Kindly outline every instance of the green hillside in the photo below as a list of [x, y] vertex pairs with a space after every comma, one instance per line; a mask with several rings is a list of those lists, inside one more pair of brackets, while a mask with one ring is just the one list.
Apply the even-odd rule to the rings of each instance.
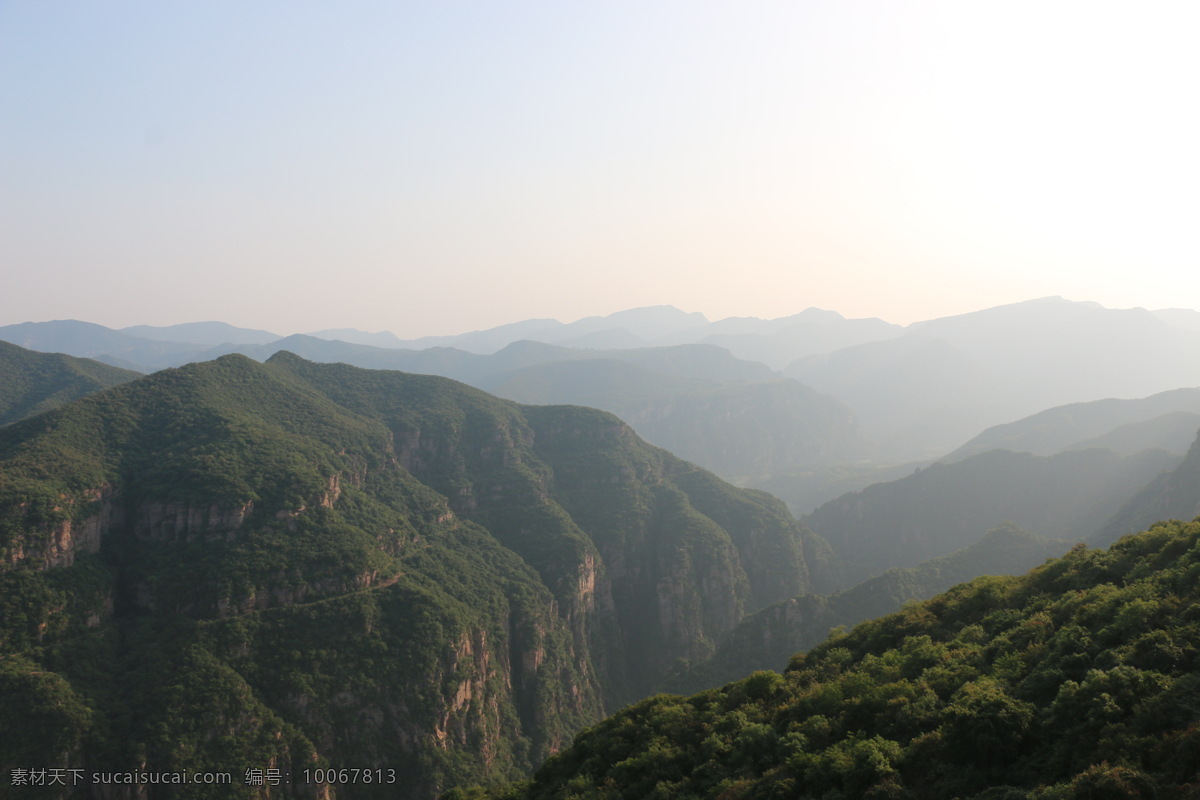
[[5, 425], [59, 406], [85, 395], [141, 377], [138, 373], [88, 359], [53, 353], [35, 352], [0, 340], [0, 425]]
[[[0, 722], [26, 735], [0, 738], [2, 772], [32, 767], [154, 771], [279, 769], [298, 777], [306, 769], [348, 766], [394, 771], [395, 784], [324, 787], [325, 797], [426, 797], [462, 783], [518, 778], [607, 711], [647, 694], [680, 659], [702, 660], [746, 613], [824, 584], [826, 550], [771, 497], [732, 486], [643, 442], [611, 414], [575, 407], [523, 408], [446, 379], [310, 363], [284, 352], [263, 365], [238, 355], [158, 373], [0, 429]], [[298, 782], [266, 793], [238, 782], [224, 797], [310, 797], [317, 790]], [[213, 796], [191, 786], [149, 789], [149, 798]]]
[[578, 736], [572, 747], [549, 760], [530, 783], [488, 796], [530, 800], [607, 798], [953, 798], [1058, 800], [1062, 798], [1193, 798], [1200, 784], [1200, 523], [1170, 522], [1119, 542], [1106, 552], [1080, 547], [1021, 578], [981, 578], [835, 637], [793, 661], [785, 673], [760, 672], [738, 682], [689, 697], [660, 695], [639, 703]]

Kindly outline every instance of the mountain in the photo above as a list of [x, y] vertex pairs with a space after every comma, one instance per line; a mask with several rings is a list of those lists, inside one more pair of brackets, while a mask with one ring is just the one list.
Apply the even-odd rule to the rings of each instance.
[[1152, 312], [1156, 317], [1173, 326], [1189, 330], [1200, 331], [1200, 312], [1192, 309], [1173, 308], [1171, 309], [1160, 309]]
[[1200, 624], [1194, 610], [1200, 606], [1200, 524], [1168, 523], [1120, 541], [1106, 552], [1079, 547], [1020, 578], [984, 577], [832, 638], [793, 660], [783, 675], [765, 671], [695, 696], [660, 695], [644, 700], [577, 736], [572, 746], [549, 760], [527, 785], [451, 796], [511, 800], [594, 800], [631, 797], [716, 798], [909, 798], [995, 800], [1002, 798], [1194, 798], [1200, 770]]
[[597, 316], [583, 318], [557, 328], [545, 330], [529, 338], [550, 343], [557, 343], [587, 335], [604, 332], [623, 331], [647, 343], [657, 342], [663, 338], [702, 328], [708, 324], [706, 317], [698, 312], [684, 312], [671, 306], [662, 305], [624, 310], [603, 317]]
[[0, 420], [0, 425], [5, 425], [62, 405], [85, 395], [141, 377], [140, 373], [122, 369], [99, 362], [58, 353], [39, 353], [0, 340]]
[[372, 334], [346, 329], [315, 332], [313, 336], [378, 346], [411, 349], [424, 349], [432, 347], [451, 347], [482, 355], [491, 354], [517, 341], [528, 340], [579, 347], [594, 346], [604, 347], [645, 346], [665, 337], [706, 325], [707, 321], [703, 314], [684, 312], [670, 306], [653, 306], [616, 312], [606, 316], [587, 317], [565, 324], [553, 319], [531, 319], [458, 335], [429, 336], [411, 340], [402, 340], [387, 332]]
[[1144, 528], [1155, 520], [1168, 519], [1190, 520], [1200, 515], [1200, 437], [1197, 437], [1181, 463], [1173, 470], [1161, 474], [1128, 499], [1103, 528], [1091, 540], [1099, 544], [1108, 544], [1130, 533]]
[[782, 668], [795, 653], [809, 650], [823, 642], [834, 628], [846, 627], [899, 611], [906, 602], [927, 599], [957, 584], [985, 575], [1019, 575], [1068, 550], [1069, 541], [1045, 539], [1007, 522], [986, 533], [977, 543], [910, 568], [893, 568], [835, 595], [805, 594], [765, 608], [744, 618], [719, 646], [713, 656], [666, 683], [671, 691], [691, 693], [737, 680], [757, 670]]
[[[928, 466], [934, 462], [928, 461], [891, 464], [859, 460], [850, 462], [820, 464], [797, 468], [781, 469], [769, 474], [759, 474], [742, 481], [740, 485], [765, 491], [783, 500], [794, 515], [802, 516], [811, 512], [828, 502], [849, 493], [860, 491], [871, 485], [897, 480]], [[859, 436], [858, 448], [861, 452], [866, 449]]]
[[749, 317], [733, 317], [711, 322], [702, 314], [684, 312], [669, 305], [624, 310], [605, 316], [593, 316], [565, 324], [553, 319], [531, 319], [464, 334], [423, 337], [404, 341], [388, 332], [370, 333], [349, 329], [324, 330], [311, 334], [316, 337], [389, 348], [424, 349], [434, 347], [451, 347], [482, 355], [492, 354], [515, 342], [529, 340], [582, 349], [620, 349], [687, 344], [712, 344], [728, 350], [741, 359], [764, 362], [777, 370], [801, 357], [833, 351], [861, 343], [892, 338], [902, 331], [901, 327], [876, 319], [847, 319], [838, 313], [812, 307], [792, 316], [768, 320]]
[[1183, 455], [1187, 452], [1186, 444], [1194, 432], [1200, 429], [1200, 413], [1178, 411], [1167, 413], [1151, 419], [1121, 425], [1102, 435], [1072, 444], [1068, 449], [1081, 450], [1096, 448], [1107, 448], [1123, 454], [1132, 454], [1142, 450], [1156, 448]]
[[981, 422], [999, 414], [1011, 403], [1002, 384], [981, 362], [945, 339], [903, 336], [891, 340], [871, 343], [801, 360], [786, 367], [784, 374], [847, 403], [861, 422], [876, 459], [893, 462], [926, 458], [942, 452], [984, 426]]
[[[940, 460], [950, 462], [995, 449], [1004, 449], [1042, 455], [1051, 455], [1066, 449], [1086, 447], [1115, 432], [1116, 428], [1142, 423], [1148, 424], [1141, 430], [1146, 438], [1134, 438], [1138, 429], [1125, 428], [1125, 433], [1116, 435], [1119, 440], [1145, 442], [1138, 449], [1162, 445], [1157, 432], [1162, 428], [1169, 428], [1182, 417], [1162, 418], [1181, 413], [1200, 414], [1200, 388], [1185, 388], [1167, 391], [1139, 399], [1123, 399], [1109, 398], [1060, 406], [1042, 411], [1021, 419], [988, 428]], [[1166, 449], [1176, 450], [1179, 441], [1188, 442], [1197, 426]], [[1131, 442], [1120, 449], [1130, 452], [1127, 448], [1135, 445]]]
[[938, 457], [988, 427], [1056, 406], [1114, 397], [1142, 397], [1180, 387], [1200, 385], [1200, 333], [1171, 325], [1144, 309], [1115, 310], [1053, 297], [913, 324], [897, 337], [798, 360], [784, 370], [786, 375], [844, 401], [858, 414], [866, 435], [876, 442], [877, 457], [897, 461]]
[[647, 440], [728, 478], [771, 473], [804, 465], [853, 459], [859, 445], [855, 420], [849, 410], [835, 399], [819, 394], [792, 380], [780, 379], [723, 382], [682, 377], [613, 359], [581, 359], [540, 364], [483, 378], [477, 385], [496, 395], [524, 403], [589, 405], [617, 414]]
[[518, 341], [488, 356], [451, 348], [416, 350], [387, 349], [296, 334], [269, 344], [219, 348], [206, 354], [213, 357], [231, 349], [262, 361], [283, 349], [314, 361], [343, 362], [366, 368], [400, 370], [452, 377], [508, 399], [531, 404], [577, 404], [617, 413], [649, 441], [729, 478], [766, 473], [799, 465], [854, 458], [859, 447], [856, 423], [848, 409], [837, 401], [777, 375], [763, 364], [738, 359], [718, 346], [697, 344], [618, 350], [580, 350], [533, 341]]
[[283, 338], [276, 334], [263, 330], [240, 328], [222, 322], [210, 321], [161, 326], [138, 325], [120, 329], [123, 333], [146, 339], [203, 345], [238, 344], [264, 344]]
[[903, 332], [901, 327], [876, 318], [864, 319], [848, 319], [835, 312], [812, 307], [795, 315], [771, 320], [752, 318], [728, 318], [711, 323], [703, 330], [690, 330], [663, 343], [687, 340], [717, 345], [746, 360], [760, 361], [776, 369], [782, 369], [797, 359], [831, 352], [865, 343], [893, 338]]
[[175, 342], [159, 341], [138, 337], [95, 324], [73, 320], [60, 320], [47, 322], [30, 322], [0, 327], [0, 339], [30, 350], [61, 353], [98, 360], [115, 366], [147, 372], [167, 366], [186, 362], [204, 350], [204, 346]]
[[[0, 719], [16, 736], [0, 737], [0, 765], [6, 778], [27, 765], [94, 771], [230, 771], [277, 768], [294, 777], [284, 797], [431, 797], [453, 785], [518, 778], [603, 713], [645, 695], [680, 659], [703, 660], [746, 613], [826, 584], [828, 549], [768, 495], [739, 489], [642, 441], [612, 415], [580, 407], [522, 407], [443, 378], [313, 363], [282, 352], [263, 365], [238, 354], [155, 373], [0, 429]], [[377, 771], [374, 785], [314, 787], [299, 779], [308, 770], [350, 766]]]
[[350, 363], [367, 362], [381, 360], [388, 363], [405, 363], [405, 356], [411, 355], [411, 351], [386, 349], [370, 345], [331, 340], [303, 334], [295, 334], [265, 343], [244, 343], [240, 344], [224, 343], [203, 351], [196, 360], [209, 360], [232, 354], [246, 355], [259, 361], [266, 361], [278, 352], [289, 352], [310, 360]]
[[346, 363], [370, 369], [388, 369], [439, 375], [481, 386], [496, 382], [492, 377], [524, 367], [560, 361], [607, 359], [631, 363], [669, 376], [715, 381], [761, 380], [777, 377], [766, 365], [736, 359], [723, 349], [710, 345], [682, 345], [669, 347], [609, 350], [580, 350], [546, 343], [524, 340], [511, 343], [493, 354], [482, 355], [451, 347], [437, 347], [420, 350], [382, 348], [297, 334], [268, 344], [217, 348], [204, 353], [212, 359], [234, 351], [264, 362], [279, 351], [293, 352], [311, 360]]
[[305, 336], [327, 340], [385, 348], [405, 348], [407, 344], [389, 331], [369, 332], [346, 328], [328, 329], [302, 334]]
[[1179, 456], [1154, 449], [1126, 456], [1110, 450], [1093, 449], [1042, 456], [994, 450], [950, 464], [936, 464], [895, 481], [874, 485], [826, 503], [803, 519], [845, 561], [848, 581], [858, 582], [895, 566], [910, 566], [970, 545], [979, 535], [1006, 520], [1051, 539], [1090, 540], [1135, 493], [1158, 475], [1179, 465]]
[[402, 346], [408, 349], [425, 349], [433, 347], [451, 347], [482, 355], [493, 353], [514, 342], [530, 339], [545, 330], [552, 330], [561, 327], [563, 323], [550, 319], [531, 319], [502, 325], [489, 329], [454, 335], [428, 336], [412, 340], [402, 340]]

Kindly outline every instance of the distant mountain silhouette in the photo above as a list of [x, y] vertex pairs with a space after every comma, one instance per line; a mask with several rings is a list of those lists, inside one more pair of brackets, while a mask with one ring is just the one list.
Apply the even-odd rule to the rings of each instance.
[[1145, 485], [1180, 463], [1180, 456], [1160, 450], [1148, 450], [1126, 456], [1110, 450], [1095, 449], [1040, 456], [995, 449], [954, 463], [936, 464], [893, 482], [877, 484], [828, 502], [802, 519], [845, 560], [848, 581], [863, 580], [893, 566], [910, 566], [969, 545], [980, 533], [1006, 520], [1044, 536], [1057, 539], [1089, 540], [1102, 530], [1113, 515]]
[[[1128, 428], [1117, 438], [1130, 443], [1116, 448], [1126, 453], [1152, 446], [1165, 446], [1155, 427], [1169, 426], [1179, 421], [1178, 413], [1200, 414], [1200, 387], [1173, 390], [1138, 399], [1121, 399], [1111, 398], [1054, 407], [1015, 421], [988, 428], [940, 460], [946, 462], [956, 461], [991, 449], [1003, 449], [1048, 455], [1073, 447], [1083, 447], [1095, 444], [1109, 446], [1101, 440], [1119, 427], [1140, 423], [1146, 427]], [[1191, 432], [1171, 441], [1165, 448], [1175, 452], [1186, 452]], [[1142, 439], [1135, 439], [1135, 431], [1141, 431]], [[1190, 432], [1195, 431], [1200, 425], [1193, 425]], [[1166, 415], [1171, 415], [1167, 421], [1161, 420]]]
[[117, 366], [147, 372], [193, 360], [207, 348], [198, 345], [142, 338], [91, 323], [74, 320], [59, 320], [46, 322], [30, 322], [0, 327], [0, 339], [28, 349], [44, 352], [55, 352], [102, 361]]
[[122, 328], [120, 332], [146, 339], [202, 345], [218, 345], [228, 343], [252, 343], [263, 344], [283, 338], [277, 334], [263, 330], [240, 328], [222, 322], [210, 321], [161, 326], [139, 325]]
[[1107, 545], [1130, 533], [1141, 530], [1157, 521], [1172, 519], [1187, 521], [1200, 517], [1200, 437], [1197, 437], [1182, 462], [1172, 470], [1158, 476], [1134, 495], [1115, 513], [1106, 526], [1091, 539], [1098, 545]]
[[374, 346], [413, 349], [451, 347], [486, 356], [522, 339], [580, 348], [607, 349], [701, 343], [719, 345], [745, 360], [760, 361], [778, 370], [798, 358], [899, 335], [903, 328], [877, 319], [848, 319], [833, 311], [811, 308], [794, 315], [770, 320], [748, 317], [733, 317], [711, 322], [701, 313], [686, 313], [669, 305], [632, 309], [565, 323], [550, 319], [533, 319], [462, 334], [402, 340], [388, 333], [370, 333], [347, 329], [326, 330], [311, 334], [318, 337]]
[[[716, 380], [675, 373], [661, 360], [639, 359], [657, 369], [613, 357], [549, 362], [495, 374], [478, 381], [477, 386], [502, 397], [524, 403], [588, 405], [616, 413], [649, 441], [727, 477], [761, 475], [806, 465], [854, 459], [859, 449], [858, 431], [852, 413], [838, 400], [818, 393], [794, 381], [761, 375], [757, 380]], [[677, 348], [657, 348], [650, 350], [623, 351], [631, 355], [672, 351]], [[733, 360], [726, 352], [711, 347], [735, 364], [750, 365]], [[703, 372], [719, 375], [718, 369], [709, 368]], [[708, 346], [690, 345], [691, 352]]]
[[876, 456], [900, 461], [934, 457], [953, 448], [985, 428], [1055, 406], [1110, 397], [1140, 397], [1180, 387], [1200, 385], [1200, 332], [1181, 329], [1142, 309], [1115, 310], [1053, 297], [914, 324], [898, 337], [799, 360], [785, 369], [785, 374], [846, 402], [859, 415], [865, 434], [876, 443]]

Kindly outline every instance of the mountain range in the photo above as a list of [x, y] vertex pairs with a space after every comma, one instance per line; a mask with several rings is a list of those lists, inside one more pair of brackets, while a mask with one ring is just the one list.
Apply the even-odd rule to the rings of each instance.
[[838, 398], [852, 407], [880, 455], [902, 460], [936, 458], [986, 428], [1063, 404], [1117, 397], [1139, 397], [1200, 384], [1200, 331], [1176, 326], [1145, 309], [1115, 310], [1054, 297], [913, 324], [901, 336], [794, 361], [783, 372], [817, 390]]
[[[0, 429], [0, 688], [9, 729], [31, 732], [0, 744], [4, 772], [29, 764], [85, 770], [245, 770], [270, 766], [291, 772], [349, 763], [393, 771], [409, 797], [431, 797], [453, 784], [518, 777], [604, 713], [649, 693], [679, 659], [703, 660], [747, 612], [828, 584], [829, 549], [768, 495], [741, 490], [642, 441], [623, 422], [604, 412], [569, 406], [522, 407], [443, 378], [311, 363], [283, 352], [263, 364], [235, 355], [135, 379]], [[357, 789], [353, 796], [393, 796], [394, 786]]]
[[[592, 383], [602, 385], [613, 360], [637, 363], [642, 352], [684, 345], [720, 347], [742, 363], [758, 363], [759, 380], [789, 378], [842, 404], [854, 418], [854, 442], [821, 442], [814, 448], [822, 465], [844, 467], [864, 459], [882, 466], [939, 459], [982, 431], [1056, 406], [1113, 398], [1138, 398], [1200, 384], [1200, 331], [1186, 310], [1107, 309], [1095, 304], [1045, 298], [900, 327], [877, 320], [848, 320], [835, 312], [813, 309], [779, 319], [732, 318], [714, 321], [667, 306], [633, 309], [565, 324], [552, 320], [529, 320], [459, 335], [402, 340], [389, 333], [368, 334], [346, 328], [272, 339], [268, 332], [207, 322], [162, 327], [136, 326], [119, 331], [71, 321], [0, 326], [0, 338], [31, 349], [88, 357], [146, 372], [239, 351], [261, 361], [284, 349], [313, 360], [442, 375], [500, 391], [506, 384], [528, 402], [554, 402], [563, 393], [549, 376], [499, 376], [503, 372], [570, 360], [596, 362]], [[730, 479], [767, 478], [789, 470], [813, 467], [811, 456], [791, 463], [781, 452], [756, 462], [705, 463]], [[613, 398], [597, 393], [576, 400], [632, 417], [631, 408], [605, 405]], [[717, 370], [688, 376], [707, 382], [697, 390], [732, 380]], [[659, 376], [644, 376], [641, 394], [652, 393]], [[650, 430], [638, 431], [671, 449], [678, 441], [658, 441]], [[638, 376], [627, 374], [618, 379], [626, 385], [638, 384]], [[653, 365], [637, 364], [663, 373], [661, 357]], [[562, 366], [542, 371], [587, 370]], [[546, 396], [537, 396], [536, 386], [546, 386]]]
[[[87, 353], [105, 362], [0, 343], [0, 724], [30, 735], [0, 742], [0, 767], [104, 770], [278, 769], [293, 775], [361, 761], [402, 784], [351, 787], [305, 782], [260, 796], [451, 798], [609, 796], [700, 791], [633, 757], [626, 770], [575, 773], [574, 734], [656, 691], [705, 691], [808, 650], [851, 703], [867, 679], [901, 697], [874, 665], [899, 638], [874, 622], [830, 642], [871, 640], [863, 667], [822, 643], [830, 629], [893, 612], [951, 650], [962, 647], [953, 618], [930, 629], [913, 603], [984, 573], [1020, 573], [1082, 541], [1105, 546], [1164, 519], [1200, 515], [1200, 390], [1191, 388], [1195, 311], [1117, 311], [1050, 298], [901, 328], [812, 309], [784, 320], [708, 320], [668, 308], [639, 309], [569, 325], [537, 319], [404, 350], [391, 335], [286, 336], [214, 323], [112, 330], [75, 321], [0, 327], [0, 339]], [[840, 703], [823, 711], [842, 731], [782, 750], [764, 744], [797, 733], [763, 711], [793, 702], [770, 672], [719, 690], [730, 716], [699, 719], [738, 732], [728, 760], [706, 744], [690, 769], [722, 777], [697, 796], [757, 797], [810, 785], [856, 796], [973, 796], [1000, 785], [1001, 770], [866, 725], [876, 749], [860, 749]], [[1157, 639], [1122, 642], [1070, 609], [1016, 588], [991, 607], [1000, 583], [980, 582], [921, 607], [1018, 616], [1054, 606], [1053, 625], [1091, 629], [1093, 669], [1158, 669], [1178, 701], [1190, 632], [1142, 626]], [[1013, 796], [1093, 796], [1097, 786], [1149, 786], [1168, 797], [1182, 779], [1152, 752], [1114, 733], [1050, 767], [1021, 750], [1010, 758]], [[1174, 522], [1102, 556], [1080, 548], [1019, 584], [1102, 592], [1111, 559], [1143, 559], [1118, 590], [1170, 569], [1191, 530]], [[977, 666], [983, 682], [947, 683], [923, 736], [963, 737], [959, 694], [1000, 699], [971, 709], [994, 726], [1021, 703], [1046, 705], [1039, 680]], [[1025, 636], [975, 615], [995, 643], [986, 663], [1034, 656], [1000, 650]], [[595, 730], [657, 730], [636, 708], [683, 711], [648, 700]], [[774, 496], [728, 484], [706, 469], [776, 492], [804, 515], [798, 522]], [[926, 779], [914, 759], [966, 770], [966, 777]], [[839, 765], [884, 757], [890, 767], [853, 777]], [[557, 752], [527, 790], [515, 781]], [[1150, 595], [1144, 586], [1122, 596], [1120, 609]], [[149, 797], [204, 797], [196, 786]], [[1179, 727], [1153, 734], [1185, 748]], [[1103, 762], [1118, 742], [1135, 756]], [[940, 687], [926, 670], [903, 678]]]

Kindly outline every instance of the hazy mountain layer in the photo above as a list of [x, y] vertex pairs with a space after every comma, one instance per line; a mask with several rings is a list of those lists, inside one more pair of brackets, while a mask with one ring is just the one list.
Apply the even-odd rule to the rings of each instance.
[[878, 319], [848, 319], [833, 311], [811, 308], [794, 315], [770, 320], [748, 317], [733, 317], [711, 322], [702, 314], [683, 312], [668, 305], [625, 310], [602, 317], [589, 317], [565, 324], [551, 319], [528, 320], [462, 334], [402, 340], [389, 333], [368, 333], [346, 329], [319, 331], [312, 336], [378, 346], [417, 349], [451, 347], [479, 354], [491, 354], [517, 341], [529, 340], [577, 348], [608, 349], [699, 343], [718, 345], [744, 359], [765, 363], [779, 370], [796, 359], [899, 335], [901, 328]]
[[1108, 544], [1134, 531], [1143, 529], [1154, 521], [1165, 519], [1189, 520], [1200, 516], [1200, 436], [1193, 443], [1184, 459], [1174, 470], [1161, 474], [1141, 489], [1118, 510], [1103, 529], [1091, 539], [1098, 544]]
[[811, 308], [793, 316], [771, 320], [752, 318], [729, 318], [712, 323], [702, 330], [691, 329], [668, 339], [667, 343], [695, 341], [721, 346], [740, 358], [763, 362], [775, 369], [782, 369], [797, 359], [832, 352], [856, 345], [893, 338], [902, 332], [902, 328], [879, 319], [848, 319], [833, 311]]
[[1127, 500], [1159, 474], [1178, 465], [1179, 456], [1159, 450], [1150, 450], [1125, 457], [1111, 450], [1071, 451], [1045, 457], [995, 450], [950, 464], [936, 464], [899, 480], [871, 486], [828, 502], [803, 519], [814, 531], [825, 538], [846, 563], [847, 578], [854, 583], [894, 566], [912, 566], [971, 544], [983, 532], [1006, 520], [1051, 539], [1091, 540]]
[[[976, 436], [941, 460], [954, 461], [994, 449], [1004, 449], [1048, 456], [1070, 448], [1081, 448], [1103, 442], [1101, 438], [1124, 426], [1146, 423], [1145, 429], [1129, 428], [1105, 444], [1123, 452], [1131, 452], [1153, 446], [1163, 446], [1158, 434], [1162, 429], [1169, 428], [1181, 419], [1179, 413], [1200, 414], [1200, 389], [1188, 388], [1167, 391], [1139, 399], [1122, 399], [1110, 398], [1050, 408], [1019, 420], [991, 427]], [[1193, 439], [1190, 433], [1173, 441], [1167, 449], [1175, 450]]]
[[99, 362], [57, 353], [40, 353], [0, 341], [0, 426], [59, 406], [85, 395], [141, 377], [140, 373], [122, 369]]
[[185, 323], [165, 326], [138, 325], [120, 329], [123, 333], [146, 339], [214, 346], [224, 344], [264, 344], [283, 338], [276, 334], [264, 330], [240, 328], [222, 322], [210, 321], [204, 322]]
[[[241, 346], [235, 351], [264, 362], [281, 349], [315, 361], [332, 362], [338, 361], [372, 369], [389, 369], [426, 374], [435, 374], [482, 386], [499, 375], [526, 367], [549, 363], [586, 360], [616, 360], [673, 377], [722, 382], [727, 381], [761, 380], [776, 377], [765, 365], [736, 358], [723, 349], [710, 345], [689, 345], [621, 350], [581, 350], [533, 341], [517, 341], [490, 355], [481, 355], [453, 348], [441, 347], [420, 350], [388, 349], [365, 345], [319, 339], [311, 336], [294, 335], [266, 345]], [[210, 354], [216, 357], [226, 353], [215, 350]]]
[[142, 338], [94, 324], [72, 320], [49, 321], [0, 326], [0, 339], [25, 348], [42, 352], [63, 353], [78, 357], [90, 358], [120, 367], [146, 372], [187, 362], [195, 358], [207, 348], [198, 345]]
[[1051, 297], [912, 325], [901, 336], [796, 361], [784, 373], [847, 403], [859, 417], [866, 435], [875, 440], [879, 458], [907, 461], [939, 456], [988, 427], [1059, 405], [1113, 397], [1140, 397], [1184, 386], [1200, 386], [1200, 333], [1175, 326], [1142, 309], [1116, 310]]
[[847, 493], [859, 491], [874, 484], [897, 480], [929, 465], [930, 461], [890, 464], [865, 461], [856, 461], [849, 463], [838, 463], [780, 470], [771, 474], [760, 474], [739, 483], [748, 487], [765, 491], [783, 500], [795, 516], [802, 516]]
[[848, 409], [833, 398], [819, 394], [794, 381], [783, 379], [725, 382], [673, 375], [613, 359], [591, 359], [546, 363], [489, 376], [477, 384], [496, 395], [521, 402], [544, 404], [561, 403], [593, 406], [615, 413], [633, 426], [644, 438], [686, 459], [728, 477], [767, 474], [806, 465], [854, 459], [860, 447], [855, 419]]
[[[398, 783], [331, 790], [324, 796], [424, 798], [457, 783], [517, 777], [606, 710], [643, 695], [680, 659], [703, 660], [747, 612], [823, 585], [827, 550], [770, 496], [740, 490], [643, 442], [611, 414], [574, 407], [522, 408], [449, 380], [313, 363], [282, 353], [263, 365], [237, 355], [158, 373], [0, 429], [0, 687], [5, 727], [23, 734], [0, 739], [2, 773], [32, 765], [89, 770], [232, 771], [272, 767], [292, 772], [334, 765], [393, 770]], [[173, 794], [151, 788], [149, 797], [203, 797], [198, 786]], [[314, 796], [296, 781], [281, 796]], [[227, 796], [256, 796], [248, 786]]]
[[1123, 454], [1132, 454], [1145, 449], [1157, 448], [1181, 455], [1185, 455], [1188, 449], [1186, 445], [1195, 431], [1200, 430], [1200, 413], [1179, 411], [1168, 413], [1148, 420], [1123, 424], [1100, 436], [1072, 444], [1068, 450], [1082, 450], [1096, 448], [1107, 448]]
[[793, 661], [783, 676], [768, 671], [689, 698], [661, 694], [635, 705], [578, 736], [571, 748], [549, 760], [529, 785], [487, 795], [512, 800], [581, 800], [642, 797], [703, 798], [875, 798], [984, 799], [1193, 798], [1200, 772], [1200, 624], [1194, 610], [1200, 606], [1200, 524], [1171, 523], [1122, 541], [1106, 552], [1079, 548], [1021, 578], [982, 578], [831, 639]]

